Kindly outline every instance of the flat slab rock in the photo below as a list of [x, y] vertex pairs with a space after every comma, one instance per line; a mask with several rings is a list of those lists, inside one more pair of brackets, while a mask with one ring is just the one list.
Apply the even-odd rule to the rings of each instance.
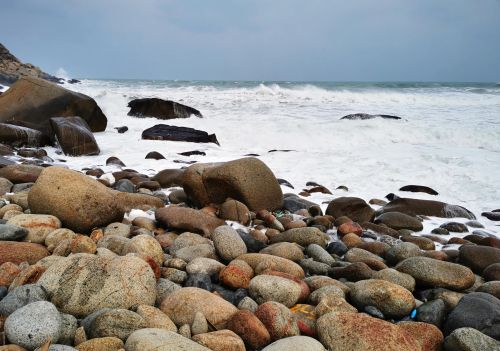
[[374, 114], [360, 113], [355, 113], [357, 114], [353, 114], [347, 115], [341, 118], [341, 120], [364, 120], [378, 118], [388, 119], [397, 120], [401, 120], [402, 118], [397, 116], [381, 114], [377, 114], [373, 115]]
[[196, 109], [173, 101], [156, 98], [143, 98], [141, 99], [135, 99], [130, 101], [128, 105], [131, 109], [128, 114], [129, 116], [144, 117], [153, 117], [161, 119], [189, 118], [192, 114], [198, 117], [202, 117], [202, 114]]
[[215, 134], [208, 134], [207, 132], [194, 129], [195, 128], [181, 127], [162, 124], [159, 124], [154, 126], [143, 131], [142, 135], [142, 139], [153, 140], [158, 140], [181, 141], [187, 142], [206, 143], [214, 143], [220, 145], [217, 139]]

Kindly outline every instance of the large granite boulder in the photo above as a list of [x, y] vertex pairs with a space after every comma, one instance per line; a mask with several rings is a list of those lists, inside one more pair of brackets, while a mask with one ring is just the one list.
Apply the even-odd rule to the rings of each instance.
[[46, 135], [52, 136], [52, 132], [49, 120], [53, 117], [79, 116], [85, 120], [93, 132], [99, 132], [105, 130], [107, 123], [107, 119], [95, 101], [86, 95], [74, 92], [42, 79], [27, 77], [19, 80], [11, 86], [9, 90], [0, 96], [0, 122], [10, 122], [14, 121], [23, 125], [40, 131]]
[[64, 226], [76, 232], [85, 233], [96, 227], [108, 225], [113, 222], [119, 222], [123, 219], [124, 211], [116, 204], [114, 193], [107, 187], [95, 180], [80, 173], [59, 167], [49, 167], [44, 169], [39, 178], [31, 190], [28, 197], [29, 207], [33, 213], [48, 214], [54, 215], [61, 220]]
[[[211, 202], [220, 204], [224, 202], [228, 197], [239, 201], [245, 204], [250, 210], [255, 211], [263, 209], [274, 210], [282, 207], [283, 195], [279, 183], [271, 170], [259, 159], [250, 157], [235, 160], [217, 164], [209, 164], [204, 166], [196, 165], [190, 167], [186, 170], [183, 180], [183, 185], [186, 192], [196, 203], [203, 206]], [[192, 167], [193, 171], [189, 171]]]
[[60, 311], [80, 317], [84, 316], [103, 308], [121, 308], [128, 309], [135, 305], [154, 305], [156, 297], [156, 282], [155, 275], [149, 264], [139, 257], [131, 256], [108, 258], [87, 254], [76, 254], [69, 257], [60, 259], [53, 263], [42, 275], [37, 283], [45, 288], [51, 297], [51, 302], [57, 306]]
[[192, 115], [198, 117], [202, 117], [201, 112], [193, 108], [173, 101], [156, 98], [143, 98], [141, 99], [135, 99], [129, 102], [127, 106], [131, 108], [127, 115], [129, 116], [144, 117], [154, 117], [165, 120], [179, 118], [188, 118]]
[[330, 215], [336, 218], [343, 216], [347, 216], [352, 220], [359, 223], [369, 222], [373, 219], [375, 211], [362, 199], [354, 197], [340, 197], [331, 201], [328, 206], [326, 210], [326, 215]]
[[4, 123], [0, 123], [0, 142], [4, 144], [9, 145], [16, 147], [24, 146], [31, 147], [37, 147], [47, 145], [49, 144], [49, 140], [44, 135], [44, 134], [37, 130], [25, 127], [8, 124]]
[[101, 152], [99, 148], [92, 132], [86, 121], [80, 117], [75, 116], [73, 117], [58, 117], [50, 118], [50, 122], [56, 136], [56, 138], [64, 154], [72, 156], [91, 155], [97, 155]]
[[409, 215], [414, 216], [418, 215], [439, 217], [444, 218], [449, 218], [460, 217], [470, 219], [476, 219], [475, 215], [472, 212], [461, 206], [449, 204], [437, 201], [406, 198], [397, 198], [381, 208], [377, 210], [377, 214], [380, 214], [388, 212], [400, 212]]
[[181, 127], [162, 124], [158, 124], [154, 126], [147, 129], [142, 132], [142, 139], [151, 140], [158, 140], [179, 141], [201, 143], [214, 143], [219, 145], [218, 141], [215, 134], [208, 134], [207, 132], [198, 130], [193, 128], [185, 127]]

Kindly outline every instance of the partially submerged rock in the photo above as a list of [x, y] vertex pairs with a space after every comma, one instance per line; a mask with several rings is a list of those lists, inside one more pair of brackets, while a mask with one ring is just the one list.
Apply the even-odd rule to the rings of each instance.
[[45, 137], [43, 133], [37, 130], [25, 127], [13, 125], [12, 124], [0, 123], [0, 142], [9, 145], [17, 147], [21, 146], [36, 147], [47, 145], [49, 142], [48, 138]]
[[446, 218], [460, 217], [470, 219], [477, 219], [472, 212], [461, 206], [449, 204], [437, 201], [406, 198], [398, 198], [393, 200], [377, 211], [377, 213], [394, 212], [399, 212], [414, 216], [417, 215], [432, 216]]
[[397, 116], [381, 114], [375, 114], [359, 113], [355, 113], [357, 114], [353, 114], [347, 115], [341, 118], [341, 120], [366, 120], [370, 119], [379, 118], [397, 120], [401, 120], [402, 118]]
[[201, 143], [214, 143], [220, 145], [217, 139], [215, 134], [208, 134], [207, 132], [194, 129], [195, 128], [181, 127], [162, 124], [159, 124], [147, 129], [142, 132], [142, 139], [153, 140], [158, 140], [179, 141]]
[[135, 99], [129, 102], [127, 106], [131, 108], [127, 115], [129, 116], [142, 117], [153, 117], [166, 120], [168, 119], [183, 118], [188, 118], [192, 115], [198, 117], [202, 117], [201, 112], [193, 108], [173, 101], [156, 98], [144, 98], [140, 99]]

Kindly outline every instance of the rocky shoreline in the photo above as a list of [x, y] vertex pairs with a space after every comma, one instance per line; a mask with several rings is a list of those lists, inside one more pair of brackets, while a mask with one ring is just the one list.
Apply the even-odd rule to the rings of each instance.
[[[310, 182], [300, 195], [282, 192], [290, 185], [286, 180], [276, 178], [272, 170], [258, 158], [250, 157], [219, 163], [197, 163], [181, 168], [165, 169], [152, 176], [127, 168], [120, 159], [111, 156], [105, 164], [115, 170], [109, 173], [96, 166], [71, 171], [62, 161], [49, 158], [42, 146], [55, 144], [68, 156], [100, 153], [92, 132], [106, 129], [107, 119], [92, 98], [31, 78], [20, 80], [0, 97], [0, 207], [0, 351], [11, 350], [203, 350], [226, 351], [263, 350], [500, 350], [500, 239], [482, 229], [482, 224], [470, 210], [454, 204], [389, 195], [387, 200], [337, 196], [326, 207], [305, 198], [313, 193], [332, 193], [323, 185]], [[147, 111], [160, 119], [185, 118], [191, 108], [171, 101], [152, 101], [157, 110], [141, 105], [140, 117]], [[424, 225], [430, 217], [449, 218], [447, 222], [425, 233]], [[436, 190], [412, 184], [404, 190], [431, 194], [439, 200]], [[499, 209], [483, 215], [491, 220], [498, 218]], [[17, 94], [30, 98], [15, 105]], [[447, 235], [463, 232], [463, 238]], [[153, 159], [164, 155], [151, 153]]]

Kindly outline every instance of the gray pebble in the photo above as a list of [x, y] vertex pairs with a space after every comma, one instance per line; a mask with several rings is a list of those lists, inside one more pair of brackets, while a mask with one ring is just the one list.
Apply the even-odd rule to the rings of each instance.
[[0, 241], [21, 241], [27, 236], [28, 232], [28, 230], [22, 227], [16, 226], [17, 225], [4, 224], [0, 224]]
[[42, 286], [34, 284], [27, 284], [14, 289], [5, 296], [0, 302], [0, 315], [4, 316], [8, 316], [18, 309], [24, 306], [34, 302], [40, 301], [44, 301], [48, 300], [47, 292]]

